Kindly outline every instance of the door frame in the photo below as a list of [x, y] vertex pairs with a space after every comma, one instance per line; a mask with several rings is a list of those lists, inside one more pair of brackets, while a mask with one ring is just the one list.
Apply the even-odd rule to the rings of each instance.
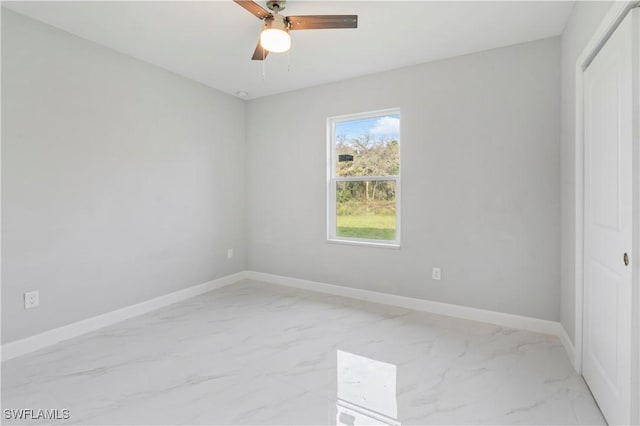
[[[575, 315], [574, 356], [573, 363], [576, 370], [582, 374], [583, 317], [584, 257], [584, 192], [585, 188], [584, 175], [584, 78], [583, 73], [604, 44], [626, 16], [629, 11], [640, 4], [637, 0], [614, 2], [578, 58], [575, 67], [575, 139], [574, 144], [575, 178], [575, 240], [574, 244], [575, 266]], [[636, 327], [632, 326], [632, 358], [631, 420], [632, 424], [640, 424], [640, 269], [640, 147], [637, 140], [640, 135], [640, 124], [638, 114], [634, 114], [633, 132], [632, 189], [633, 240], [632, 247], [632, 320]], [[638, 109], [640, 98], [640, 84], [636, 84], [634, 90], [634, 107]], [[639, 71], [638, 57], [635, 57], [633, 66]], [[634, 37], [638, 38], [638, 44], [640, 47], [640, 36], [635, 32]]]

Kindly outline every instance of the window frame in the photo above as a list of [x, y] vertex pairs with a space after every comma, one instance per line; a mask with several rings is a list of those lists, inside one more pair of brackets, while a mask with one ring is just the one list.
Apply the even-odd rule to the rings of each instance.
[[[402, 164], [402, 138], [401, 134], [402, 124], [402, 117], [400, 108], [389, 108], [380, 110], [329, 117], [327, 119], [327, 221], [327, 242], [332, 243], [399, 249], [401, 245], [401, 186]], [[399, 157], [399, 174], [386, 176], [357, 176], [339, 177], [335, 176], [337, 162], [335, 144], [335, 131], [337, 123], [356, 120], [388, 116], [389, 115], [398, 115], [400, 119], [399, 139], [398, 143]], [[394, 181], [396, 186], [395, 201], [396, 231], [395, 240], [382, 240], [337, 236], [337, 212], [336, 193], [337, 183], [345, 181]]]

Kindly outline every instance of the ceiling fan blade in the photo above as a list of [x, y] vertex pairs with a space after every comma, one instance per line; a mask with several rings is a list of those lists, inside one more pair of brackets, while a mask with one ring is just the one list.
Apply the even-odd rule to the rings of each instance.
[[258, 40], [258, 43], [252, 57], [252, 60], [263, 60], [266, 58], [269, 53], [269, 51], [261, 46], [260, 40]]
[[358, 24], [358, 15], [308, 15], [306, 16], [289, 16], [285, 19], [290, 23], [290, 30], [300, 30], [323, 29], [353, 28], [357, 28]]
[[251, 13], [255, 16], [262, 20], [262, 19], [273, 16], [272, 14], [253, 1], [247, 0], [234, 0], [236, 3]]

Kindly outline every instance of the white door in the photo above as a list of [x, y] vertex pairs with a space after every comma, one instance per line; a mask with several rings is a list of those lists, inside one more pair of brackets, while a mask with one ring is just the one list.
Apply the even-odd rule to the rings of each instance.
[[629, 424], [631, 411], [631, 336], [632, 282], [631, 265], [626, 266], [626, 259], [631, 263], [632, 231], [632, 58], [633, 53], [632, 26], [636, 11], [628, 15], [584, 72], [584, 139], [585, 147], [584, 264], [583, 375], [609, 424]]

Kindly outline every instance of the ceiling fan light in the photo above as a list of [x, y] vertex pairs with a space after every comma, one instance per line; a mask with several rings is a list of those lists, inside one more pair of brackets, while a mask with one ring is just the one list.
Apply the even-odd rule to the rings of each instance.
[[262, 32], [260, 38], [262, 47], [271, 52], [279, 53], [289, 51], [291, 44], [291, 39], [289, 34], [285, 31], [279, 29], [275, 29], [267, 29]]
[[291, 44], [291, 40], [288, 28], [284, 22], [273, 21], [271, 22], [267, 22], [264, 29], [261, 33], [260, 38], [260, 43], [263, 48], [271, 52], [279, 53], [289, 51]]

